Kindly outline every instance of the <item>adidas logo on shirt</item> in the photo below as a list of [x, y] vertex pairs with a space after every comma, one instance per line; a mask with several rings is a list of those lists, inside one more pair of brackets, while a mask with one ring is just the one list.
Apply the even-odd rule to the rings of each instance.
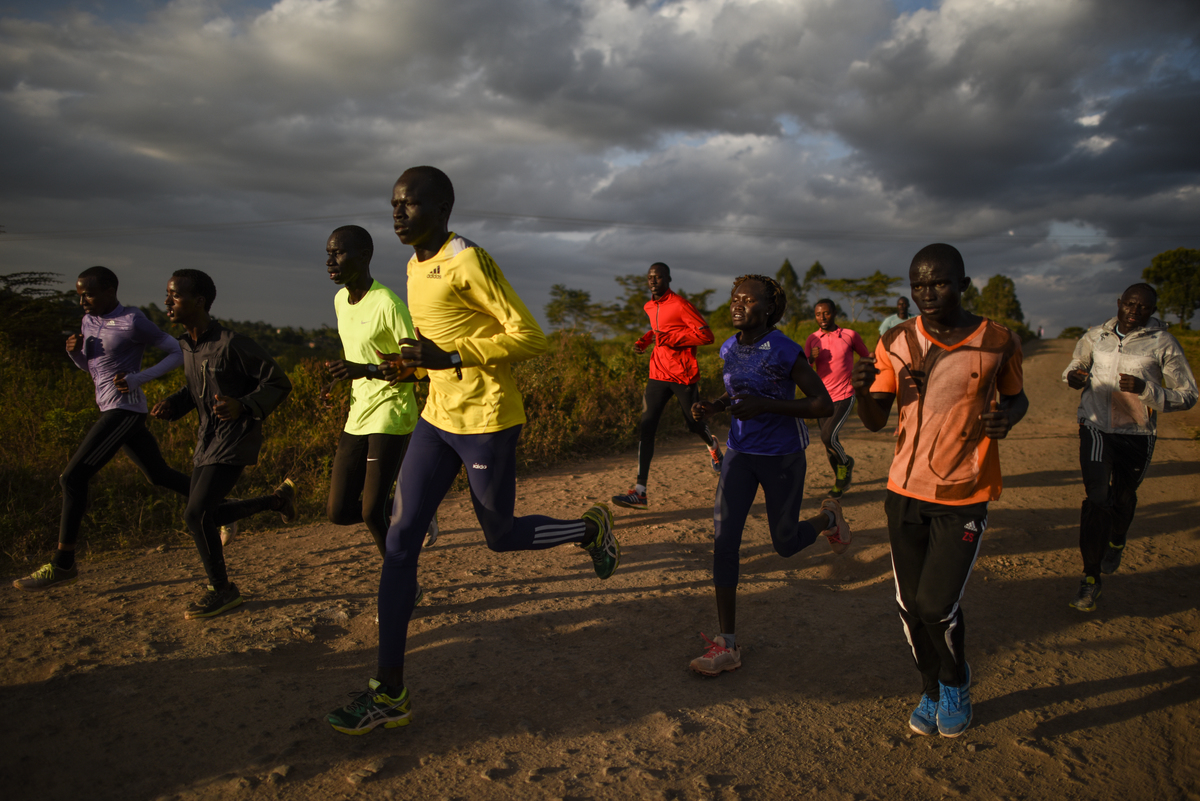
[[765, 341], [759, 345], [757, 349], [762, 350], [771, 350], [771, 345], [769, 341]]
[[427, 278], [434, 279], [440, 279], [440, 265], [433, 267], [433, 269], [427, 274]]

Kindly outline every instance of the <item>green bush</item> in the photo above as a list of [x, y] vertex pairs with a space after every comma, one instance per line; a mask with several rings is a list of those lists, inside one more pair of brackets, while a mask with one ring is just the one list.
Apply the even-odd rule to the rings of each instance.
[[[41, 556], [56, 543], [61, 500], [58, 476], [97, 415], [91, 378], [62, 356], [61, 361], [10, 346], [0, 339], [0, 489], [4, 494], [0, 527], [0, 550], [13, 562]], [[524, 397], [528, 420], [518, 447], [518, 464], [527, 470], [594, 453], [618, 451], [635, 444], [648, 360], [614, 344], [596, 342], [590, 336], [560, 333], [552, 337], [550, 353], [517, 365], [513, 372]], [[269, 493], [286, 476], [298, 483], [300, 519], [323, 518], [333, 455], [348, 410], [349, 384], [338, 382], [328, 403], [323, 396], [331, 380], [320, 358], [300, 361], [289, 373], [294, 389], [288, 400], [264, 423], [265, 439], [257, 467], [246, 469], [233, 494], [240, 498]], [[191, 542], [181, 522], [182, 499], [152, 486], [125, 456], [119, 454], [94, 477], [89, 486], [89, 509], [81, 532], [80, 549], [100, 551], [180, 539]], [[185, 472], [190, 470], [196, 430], [194, 414], [173, 423], [147, 419], [168, 463]], [[182, 369], [143, 387], [151, 406], [184, 384]], [[278, 525], [273, 516], [247, 519], [245, 527]], [[664, 421], [664, 434], [683, 430], [682, 422]], [[423, 405], [428, 386], [417, 384], [418, 399]]]

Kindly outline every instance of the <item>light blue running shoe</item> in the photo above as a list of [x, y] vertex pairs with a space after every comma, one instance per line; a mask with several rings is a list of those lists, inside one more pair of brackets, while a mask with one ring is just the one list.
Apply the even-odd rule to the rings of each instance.
[[958, 688], [939, 683], [940, 695], [937, 710], [937, 728], [941, 736], [952, 738], [961, 735], [969, 726], [972, 720], [972, 706], [970, 694], [971, 675], [970, 666], [966, 665], [964, 683]]
[[938, 702], [923, 693], [920, 702], [910, 717], [909, 726], [917, 734], [928, 736], [935, 734], [938, 730], [937, 718], [938, 712]]

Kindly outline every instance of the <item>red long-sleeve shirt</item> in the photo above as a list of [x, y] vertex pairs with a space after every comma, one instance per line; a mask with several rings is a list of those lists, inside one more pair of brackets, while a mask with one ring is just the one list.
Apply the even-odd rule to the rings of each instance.
[[686, 299], [669, 290], [661, 298], [648, 301], [644, 307], [651, 324], [651, 329], [637, 341], [644, 347], [654, 343], [650, 366], [650, 379], [685, 384], [691, 384], [697, 381], [699, 373], [695, 355], [697, 346], [713, 343], [714, 337], [703, 316]]

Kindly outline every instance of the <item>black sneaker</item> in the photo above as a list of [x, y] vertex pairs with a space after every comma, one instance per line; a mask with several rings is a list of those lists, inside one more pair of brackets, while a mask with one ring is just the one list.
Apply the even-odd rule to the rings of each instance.
[[1107, 547], [1104, 555], [1102, 559], [1100, 569], [1103, 574], [1111, 574], [1117, 571], [1121, 563], [1124, 546], [1115, 546], [1110, 543]]
[[1101, 584], [1098, 578], [1087, 576], [1082, 581], [1077, 595], [1070, 603], [1071, 607], [1080, 611], [1089, 612], [1095, 611], [1097, 601], [1101, 594]]
[[188, 607], [185, 613], [185, 619], [198, 619], [215, 617], [242, 604], [244, 600], [234, 583], [230, 582], [223, 590], [217, 591], [210, 584], [206, 593], [199, 599]]
[[275, 495], [281, 498], [282, 502], [279, 511], [282, 520], [286, 525], [295, 522], [297, 512], [295, 504], [296, 488], [294, 483], [290, 478], [285, 480], [275, 491]]

